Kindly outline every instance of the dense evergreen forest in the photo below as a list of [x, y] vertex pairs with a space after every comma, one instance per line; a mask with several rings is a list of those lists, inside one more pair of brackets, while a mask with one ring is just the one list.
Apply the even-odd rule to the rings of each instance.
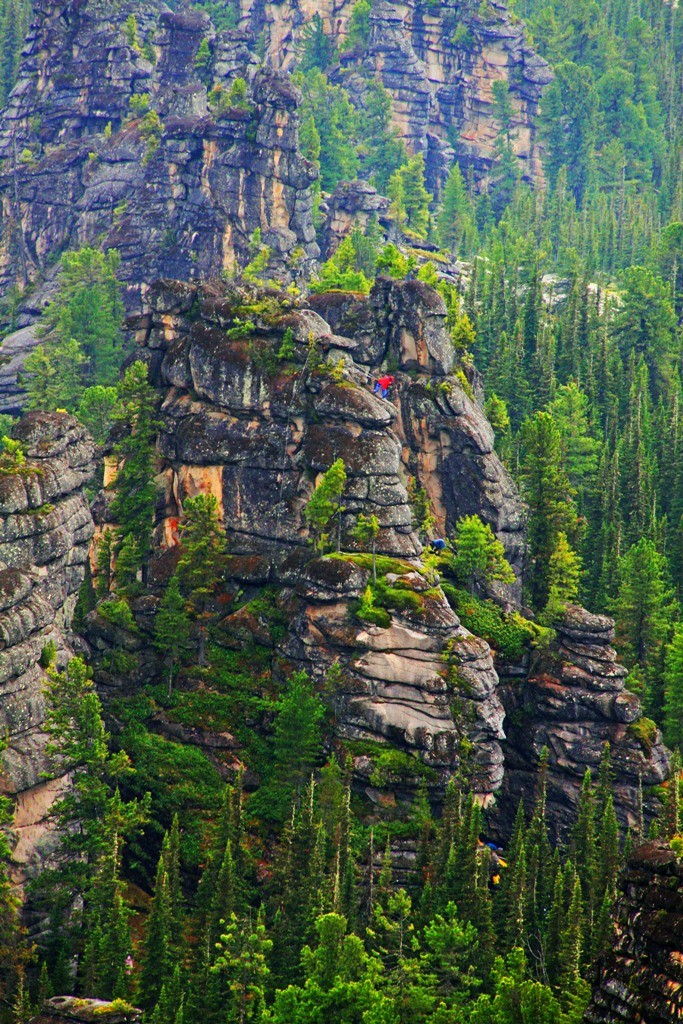
[[[179, 529], [182, 553], [151, 619], [161, 681], [102, 703], [85, 659], [75, 656], [62, 671], [45, 648], [48, 751], [55, 776], [70, 773], [72, 784], [52, 808], [60, 837], [53, 866], [30, 884], [30, 902], [41, 933], [26, 930], [10, 882], [8, 839], [0, 837], [0, 1019], [24, 1023], [48, 995], [71, 992], [141, 1007], [151, 1024], [578, 1024], [586, 1007], [596, 960], [609, 945], [618, 873], [630, 848], [649, 832], [642, 810], [636, 828], [620, 834], [612, 794], [614, 770], [606, 747], [597, 778], [587, 771], [568, 843], [553, 848], [546, 816], [546, 759], [542, 757], [532, 812], [520, 808], [505, 850], [488, 843], [484, 812], [472, 795], [467, 749], [438, 816], [427, 798], [430, 769], [399, 751], [362, 741], [334, 742], [330, 717], [334, 671], [319, 694], [306, 674], [294, 672], [277, 690], [271, 683], [277, 655], [257, 642], [238, 652], [215, 643], [215, 601], [227, 561], [215, 497], [202, 494], [185, 501]], [[649, 716], [675, 751], [683, 742], [683, 9], [660, 0], [516, 0], [511, 6], [555, 76], [544, 95], [539, 130], [544, 146], [544, 181], [528, 183], [513, 152], [515, 121], [506, 89], [494, 90], [498, 129], [495, 171], [481, 183], [454, 163], [437, 199], [427, 189], [423, 156], [410, 154], [392, 126], [390, 96], [378, 80], [367, 81], [362, 106], [337, 72], [339, 53], [318, 15], [306, 26], [294, 79], [302, 93], [300, 141], [305, 155], [320, 169], [314, 204], [321, 229], [323, 200], [340, 182], [361, 177], [390, 199], [396, 236], [388, 243], [377, 222], [353, 231], [307, 285], [311, 292], [368, 292], [377, 274], [418, 277], [443, 295], [463, 387], [473, 396], [480, 385], [499, 454], [528, 504], [528, 559], [523, 614], [507, 615], [482, 596], [487, 584], [514, 580], [500, 543], [476, 516], [461, 520], [445, 554], [425, 558], [466, 625], [511, 646], [546, 641], [561, 607], [575, 600], [616, 618], [618, 652]], [[130, 607], [150, 595], [156, 421], [155, 394], [124, 330], [118, 254], [87, 247], [62, 255], [55, 294], [41, 315], [41, 343], [25, 361], [28, 408], [74, 412], [120, 469], [110, 492], [115, 531], [103, 530], [76, 610], [75, 631], [96, 606], [118, 636], [140, 633]], [[152, 711], [173, 709], [189, 726], [201, 720], [238, 732], [246, 766], [228, 786], [195, 747], [166, 743], [145, 725]], [[422, 774], [408, 815], [373, 819], [352, 787], [350, 756], [373, 755], [375, 783]], [[329, 549], [344, 486], [344, 463], [338, 459], [318, 483], [305, 514], [318, 553]], [[0, 101], [5, 101], [15, 79], [31, 3], [0, 0]], [[361, 517], [356, 529], [374, 575], [358, 617], [382, 625], [390, 563], [373, 552], [378, 523]], [[650, 833], [682, 843], [678, 755]], [[268, 282], [269, 252], [257, 232], [238, 283], [256, 296]], [[342, 50], [361, 55], [370, 31], [371, 0], [357, 0]], [[24, 455], [4, 416], [0, 477], [21, 471]], [[287, 623], [267, 587], [256, 609], [277, 640]], [[234, 27], [237, 12], [228, 0], [201, 3], [219, 29]], [[133, 659], [125, 640], [106, 655], [109, 670], [126, 675]], [[426, 494], [413, 495], [416, 519], [426, 541], [431, 520]], [[247, 82], [238, 79], [223, 102], [247, 104]], [[0, 824], [11, 822], [11, 802], [1, 797]], [[272, 359], [290, 359], [291, 337]]]

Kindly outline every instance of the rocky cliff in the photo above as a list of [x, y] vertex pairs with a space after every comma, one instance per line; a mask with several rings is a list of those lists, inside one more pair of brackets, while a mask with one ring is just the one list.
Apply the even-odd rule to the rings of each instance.
[[[89, 244], [120, 251], [127, 308], [138, 311], [148, 283], [159, 278], [202, 280], [228, 275], [251, 258], [250, 238], [257, 227], [271, 251], [270, 275], [288, 280], [305, 274], [319, 253], [312, 220], [313, 167], [302, 157], [298, 143], [298, 93], [287, 74], [300, 50], [302, 28], [321, 5], [243, 2], [239, 30], [216, 33], [206, 15], [187, 9], [172, 11], [160, 0], [122, 0], [113, 12], [97, 0], [37, 0], [17, 84], [0, 119], [0, 297], [22, 293], [16, 333], [3, 340], [6, 358], [0, 376], [0, 412], [16, 412], [22, 404], [16, 375], [37, 338], [32, 325], [49, 297], [58, 257], [66, 249]], [[507, 82], [513, 110], [512, 140], [523, 178], [541, 175], [536, 131], [537, 111], [548, 68], [524, 42], [523, 27], [497, 2], [474, 10], [453, 0], [439, 6], [416, 0], [400, 4], [380, 2], [373, 5], [370, 38], [364, 52], [345, 50], [333, 75], [346, 85], [362, 110], [367, 79], [379, 75], [392, 96], [394, 121], [411, 150], [425, 152], [430, 187], [436, 193], [455, 156], [480, 179], [490, 173], [496, 158], [495, 140], [500, 128], [494, 116], [493, 82]], [[329, 250], [352, 223], [375, 214], [386, 218], [387, 203], [362, 184], [333, 197], [322, 242]], [[353, 3], [336, 0], [319, 8], [326, 26], [337, 42], [343, 42]], [[248, 82], [247, 97], [230, 93], [236, 77]]]
[[[0, 295], [48, 280], [61, 251], [86, 244], [118, 249], [128, 308], [136, 309], [150, 281], [166, 276], [194, 279], [217, 277], [250, 259], [249, 237], [257, 227], [272, 252], [272, 272], [289, 278], [303, 272], [318, 253], [311, 217], [310, 187], [315, 172], [298, 151], [297, 93], [287, 75], [259, 69], [239, 33], [217, 39], [206, 15], [185, 11], [173, 13], [159, 0], [117, 3], [115, 13], [96, 0], [34, 3], [34, 24], [27, 41], [19, 79], [0, 121], [0, 200], [4, 228], [0, 245]], [[34, 318], [47, 292], [44, 286], [24, 300], [25, 323]], [[248, 97], [230, 101], [230, 84], [238, 75], [249, 82]], [[33, 334], [4, 342], [21, 354], [34, 343]], [[17, 405], [13, 375], [5, 385], [4, 411]], [[206, 68], [196, 54], [204, 40], [212, 41], [213, 55]]]
[[[434, 491], [439, 478], [439, 528], [451, 529], [457, 516], [477, 506], [510, 546], [513, 557], [521, 551], [521, 507], [508, 477], [492, 451], [492, 434], [483, 416], [453, 375], [453, 351], [445, 326], [445, 309], [439, 296], [417, 281], [400, 283], [381, 279], [368, 299], [337, 295], [317, 298], [314, 309], [298, 309], [280, 298], [251, 308], [240, 293], [164, 282], [149, 293], [150, 311], [138, 321], [138, 341], [162, 396], [159, 447], [164, 498], [156, 531], [160, 546], [174, 547], [183, 499], [201, 489], [218, 497], [231, 555], [229, 574], [244, 587], [276, 584], [291, 627], [280, 646], [284, 656], [321, 680], [336, 660], [342, 675], [333, 698], [340, 737], [386, 741], [419, 753], [425, 764], [437, 770], [440, 786], [458, 765], [462, 740], [469, 739], [475, 748], [476, 789], [486, 801], [502, 780], [502, 709], [496, 694], [497, 679], [488, 645], [464, 631], [439, 588], [417, 560], [421, 546], [412, 521], [408, 489], [411, 480]], [[348, 476], [341, 526], [342, 557], [312, 558], [303, 509], [317, 478], [337, 457], [344, 460]], [[359, 549], [350, 532], [360, 513], [377, 515], [380, 527], [376, 550], [384, 557], [379, 584], [387, 607], [382, 625], [350, 615], [369, 585], [369, 565], [352, 554]], [[388, 361], [396, 362], [396, 400], [386, 402], [372, 394], [370, 374]], [[257, 326], [249, 337], [233, 338], [232, 324], [246, 317]], [[227, 632], [251, 632], [240, 611], [223, 622]], [[278, 360], [286, 330], [292, 333], [293, 352]]]
[[503, 835], [508, 832], [520, 797], [529, 805], [533, 798], [535, 774], [542, 748], [547, 747], [549, 756], [548, 788], [548, 813], [556, 838], [567, 839], [585, 770], [597, 770], [606, 743], [610, 743], [615, 807], [623, 827], [639, 825], [641, 785], [645, 794], [645, 813], [648, 818], [655, 808], [649, 789], [668, 777], [669, 757], [655, 724], [643, 718], [639, 699], [623, 687], [627, 670], [617, 662], [613, 647], [614, 623], [605, 616], [592, 615], [579, 607], [570, 607], [556, 631], [557, 637], [549, 649], [530, 652], [523, 664], [514, 666], [496, 658], [501, 684], [499, 691], [506, 713], [504, 746], [506, 774], [497, 813]]
[[[476, 791], [486, 805], [503, 784], [495, 816], [502, 835], [507, 831], [519, 797], [531, 792], [541, 747], [551, 746], [549, 805], [556, 833], [562, 837], [574, 807], [585, 767], [597, 765], [607, 739], [619, 772], [616, 803], [623, 822], [635, 813], [639, 775], [646, 786], [665, 777], [668, 760], [657, 735], [646, 750], [642, 735], [630, 726], [642, 717], [637, 699], [623, 691], [624, 670], [615, 663], [610, 622], [574, 608], [551, 650], [529, 651], [519, 667], [495, 661], [486, 641], [466, 631], [423, 561], [410, 496], [423, 487], [435, 515], [435, 533], [449, 535], [461, 515], [476, 512], [492, 525], [519, 573], [524, 555], [523, 510], [515, 488], [494, 452], [491, 428], [458, 379], [441, 297], [422, 282], [379, 279], [368, 298], [338, 293], [312, 297], [309, 309], [274, 293], [256, 299], [242, 291], [164, 281], [150, 289], [148, 310], [136, 322], [138, 345], [159, 394], [161, 423], [156, 577], [163, 579], [176, 550], [183, 499], [204, 490], [215, 494], [225, 526], [230, 555], [227, 603], [240, 606], [224, 616], [220, 628], [228, 646], [244, 648], [255, 639], [326, 686], [334, 665], [332, 702], [338, 738], [356, 744], [370, 741], [420, 756], [436, 800], [467, 752]], [[303, 510], [317, 480], [336, 458], [344, 459], [348, 476], [340, 525], [340, 554], [313, 558]], [[360, 513], [378, 516], [379, 573], [369, 608], [370, 556], [361, 553], [351, 531]], [[266, 585], [274, 591], [285, 631], [275, 640], [249, 603]], [[374, 765], [361, 751], [355, 759], [356, 778], [379, 801]], [[389, 365], [397, 378], [390, 401], [372, 394], [372, 379]], [[108, 650], [108, 627], [93, 612], [89, 624], [95, 649]], [[519, 581], [497, 597], [512, 606], [519, 604]], [[152, 671], [137, 640], [140, 680]], [[142, 627], [150, 610], [145, 603], [138, 611]], [[102, 684], [121, 685], [104, 673]], [[254, 329], [235, 330], [247, 320]]]
[[62, 414], [31, 413], [24, 417], [14, 433], [26, 451], [26, 461], [17, 473], [0, 474], [0, 724], [9, 737], [9, 747], [3, 757], [3, 790], [17, 795], [15, 826], [18, 843], [14, 858], [28, 872], [33, 859], [39, 856], [44, 830], [41, 821], [60, 783], [42, 781], [41, 774], [48, 767], [44, 756], [45, 736], [40, 730], [44, 718], [42, 653], [49, 642], [55, 645], [58, 664], [62, 665], [71, 652], [68, 628], [83, 578], [93, 527], [85, 489], [95, 470], [93, 444], [75, 418]]
[[634, 851], [620, 880], [620, 896], [615, 915], [614, 946], [599, 965], [596, 988], [584, 1018], [585, 1024], [605, 1024], [617, 1020], [631, 1023], [647, 1021], [651, 1024], [663, 1024], [680, 1019], [683, 1009], [683, 969], [681, 961], [681, 926], [683, 922], [683, 864], [668, 844], [654, 840]]
[[[370, 37], [362, 52], [350, 49], [341, 52], [339, 69], [335, 74], [362, 106], [366, 76], [379, 76], [392, 98], [393, 120], [412, 152], [423, 152], [427, 162], [429, 187], [437, 191], [454, 157], [479, 180], [490, 173], [497, 155], [495, 144], [500, 128], [495, 115], [493, 85], [497, 80], [506, 83], [513, 111], [512, 144], [519, 161], [521, 176], [530, 181], [542, 176], [536, 120], [543, 88], [552, 78], [548, 66], [525, 41], [524, 25], [496, 0], [477, 5], [457, 0], [433, 3], [428, 0], [376, 0], [370, 14]], [[242, 24], [265, 39], [267, 56], [275, 67], [291, 67], [300, 48], [303, 25], [318, 11], [327, 31], [338, 44], [344, 44], [354, 0], [300, 0], [287, 4], [241, 0]]]

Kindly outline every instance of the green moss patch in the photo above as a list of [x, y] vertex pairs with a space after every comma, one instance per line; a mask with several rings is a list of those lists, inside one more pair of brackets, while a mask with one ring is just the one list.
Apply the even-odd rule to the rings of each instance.
[[650, 757], [657, 735], [657, 726], [655, 722], [648, 718], [644, 717], [627, 725], [627, 730], [632, 737], [637, 740], [646, 756]]
[[529, 648], [548, 640], [552, 634], [547, 628], [541, 627], [515, 612], [507, 614], [494, 602], [476, 597], [464, 590], [444, 582], [442, 588], [451, 606], [458, 615], [463, 625], [472, 633], [486, 640], [499, 655], [507, 660], [514, 661], [519, 660]]

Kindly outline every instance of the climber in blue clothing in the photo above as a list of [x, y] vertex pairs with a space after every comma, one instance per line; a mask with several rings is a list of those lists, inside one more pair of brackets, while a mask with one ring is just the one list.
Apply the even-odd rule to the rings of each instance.
[[436, 552], [440, 552], [444, 550], [446, 546], [446, 541], [441, 538], [435, 538], [430, 542], [430, 546], [432, 550]]

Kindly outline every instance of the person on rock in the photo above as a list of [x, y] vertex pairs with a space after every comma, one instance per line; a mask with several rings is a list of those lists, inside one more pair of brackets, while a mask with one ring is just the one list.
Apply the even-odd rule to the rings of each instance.
[[390, 375], [381, 376], [375, 383], [374, 388], [374, 394], [379, 394], [382, 398], [386, 399], [389, 391], [395, 380], [394, 376]]

